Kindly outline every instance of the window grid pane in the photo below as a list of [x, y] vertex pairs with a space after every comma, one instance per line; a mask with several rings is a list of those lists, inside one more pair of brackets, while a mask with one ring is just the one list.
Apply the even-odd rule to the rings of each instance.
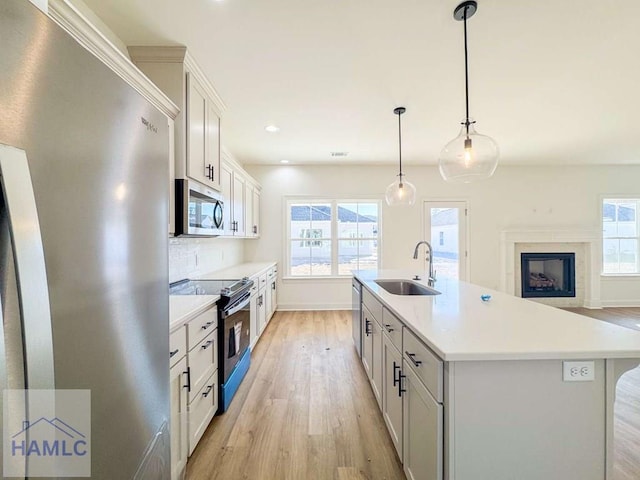
[[[378, 230], [379, 202], [337, 201], [301, 202], [289, 202], [289, 253], [290, 275], [295, 276], [351, 275], [353, 270], [378, 268]], [[333, 231], [337, 237], [331, 236]]]
[[640, 273], [640, 238], [638, 220], [638, 212], [640, 204], [640, 199], [604, 199], [602, 209], [603, 252], [603, 264], [602, 269], [603, 273], [618, 274], [635, 274]]

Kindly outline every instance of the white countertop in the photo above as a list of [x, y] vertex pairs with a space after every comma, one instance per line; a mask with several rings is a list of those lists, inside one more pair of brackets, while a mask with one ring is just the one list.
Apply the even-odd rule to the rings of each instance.
[[255, 262], [239, 264], [225, 269], [206, 273], [197, 277], [199, 279], [240, 279], [244, 277], [251, 277], [276, 265], [275, 261], [271, 262]]
[[[640, 332], [545, 305], [468, 283], [445, 279], [438, 280], [434, 288], [442, 293], [435, 296], [403, 296], [390, 294], [375, 283], [376, 279], [410, 279], [415, 275], [414, 271], [383, 270], [379, 271], [358, 271], [355, 275], [363, 284], [372, 293], [409, 328], [445, 361], [544, 359], [640, 358]], [[493, 298], [488, 302], [484, 302], [479, 298], [483, 294], [489, 294]], [[421, 272], [421, 278], [427, 277]]]
[[[170, 332], [172, 332], [190, 320], [190, 319], [208, 309], [219, 300], [220, 295], [170, 295]], [[240, 279], [244, 277], [250, 277], [262, 272], [276, 265], [276, 261], [272, 262], [261, 262], [245, 263], [224, 269], [207, 273], [193, 278], [202, 279]]]
[[219, 299], [220, 295], [170, 295], [170, 333], [183, 325], [195, 316], [206, 310], [215, 304]]

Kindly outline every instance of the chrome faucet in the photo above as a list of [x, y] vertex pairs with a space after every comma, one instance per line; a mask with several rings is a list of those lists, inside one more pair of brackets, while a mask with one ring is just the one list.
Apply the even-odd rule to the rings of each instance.
[[414, 251], [413, 259], [417, 259], [418, 257], [419, 246], [423, 244], [427, 246], [428, 259], [429, 265], [429, 269], [428, 286], [434, 286], [436, 279], [435, 273], [433, 270], [433, 252], [432, 247], [428, 241], [421, 241], [416, 244]]

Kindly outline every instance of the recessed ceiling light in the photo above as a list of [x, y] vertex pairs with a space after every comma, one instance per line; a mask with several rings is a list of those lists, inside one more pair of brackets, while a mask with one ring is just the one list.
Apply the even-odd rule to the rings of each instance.
[[288, 164], [289, 162], [289, 160], [281, 160], [280, 163], [284, 164]]
[[342, 151], [334, 151], [329, 153], [332, 155], [330, 156], [335, 157], [344, 157], [348, 156], [348, 152]]
[[269, 125], [265, 127], [265, 131], [269, 132], [270, 133], [276, 133], [280, 131], [280, 128], [274, 125]]

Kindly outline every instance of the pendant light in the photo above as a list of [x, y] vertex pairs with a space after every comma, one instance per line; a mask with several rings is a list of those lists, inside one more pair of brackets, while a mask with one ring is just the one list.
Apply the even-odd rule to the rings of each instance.
[[415, 203], [416, 195], [416, 190], [414, 185], [404, 179], [405, 176], [402, 171], [402, 151], [401, 128], [401, 115], [406, 112], [406, 107], [398, 107], [393, 110], [394, 114], [398, 115], [399, 159], [399, 173], [397, 176], [397, 180], [388, 186], [386, 190], [385, 197], [386, 201], [389, 206], [410, 206]]
[[477, 2], [472, 0], [460, 3], [455, 9], [453, 15], [455, 20], [463, 21], [464, 27], [465, 86], [465, 96], [466, 114], [465, 118], [461, 123], [462, 127], [458, 136], [447, 144], [441, 151], [439, 159], [439, 167], [441, 175], [446, 181], [458, 183], [466, 183], [487, 178], [493, 175], [497, 167], [499, 152], [498, 146], [492, 138], [478, 133], [475, 129], [475, 122], [469, 115], [469, 88], [467, 34], [467, 19], [473, 16], [477, 9]]

